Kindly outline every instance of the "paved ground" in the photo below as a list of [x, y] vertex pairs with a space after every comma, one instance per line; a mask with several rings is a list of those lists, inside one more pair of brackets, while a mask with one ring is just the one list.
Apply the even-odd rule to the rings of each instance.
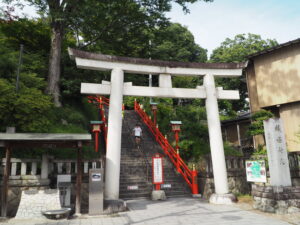
[[[24, 220], [20, 221], [12, 219], [8, 221], [0, 223], [1, 224], [14, 224], [25, 225], [29, 224], [44, 225], [124, 225], [155, 225], [159, 224], [168, 225], [181, 225], [179, 224], [190, 225], [200, 224], [207, 225], [217, 225], [221, 224], [228, 225], [234, 224], [239, 225], [264, 225], [268, 224], [275, 225], [285, 225], [290, 223], [258, 213], [242, 209], [235, 206], [213, 205], [196, 199], [186, 198], [176, 198], [163, 201], [154, 202], [147, 200], [132, 200], [127, 202], [129, 209], [129, 211], [110, 216], [102, 216], [94, 217], [82, 216], [82, 217], [69, 220], [58, 220], [60, 221], [46, 220], [35, 221], [31, 220], [25, 221]], [[300, 220], [293, 224], [300, 224]]]

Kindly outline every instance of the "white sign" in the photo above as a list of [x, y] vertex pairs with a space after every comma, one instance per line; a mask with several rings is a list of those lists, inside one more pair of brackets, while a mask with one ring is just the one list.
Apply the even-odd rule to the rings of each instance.
[[127, 190], [138, 190], [139, 189], [137, 185], [132, 185], [134, 186], [127, 186]]
[[92, 181], [101, 181], [101, 173], [92, 173], [91, 177], [92, 175]]
[[158, 157], [153, 157], [153, 183], [155, 184], [159, 184], [163, 183], [163, 179], [162, 162], [162, 158]]
[[171, 184], [161, 184], [161, 188], [171, 188]]
[[247, 181], [252, 182], [261, 182], [265, 183], [266, 181], [266, 172], [265, 161], [263, 160], [258, 160], [254, 161], [248, 160], [246, 162], [246, 169]]
[[276, 186], [291, 186], [291, 180], [288, 156], [285, 137], [283, 124], [281, 119], [277, 118], [273, 119], [272, 118], [264, 121], [264, 127], [266, 142], [267, 150], [269, 165], [270, 177], [270, 181], [271, 185]]

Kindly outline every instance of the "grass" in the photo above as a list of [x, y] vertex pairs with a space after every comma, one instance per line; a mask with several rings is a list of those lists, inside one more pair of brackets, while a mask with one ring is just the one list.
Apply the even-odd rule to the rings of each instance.
[[252, 204], [253, 200], [251, 195], [247, 194], [245, 195], [237, 195], [238, 201], [240, 203], [247, 203]]

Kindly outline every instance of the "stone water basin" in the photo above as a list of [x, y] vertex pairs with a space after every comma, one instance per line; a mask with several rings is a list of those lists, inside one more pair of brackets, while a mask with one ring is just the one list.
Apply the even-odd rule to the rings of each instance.
[[69, 217], [70, 213], [72, 209], [70, 208], [61, 208], [63, 209], [53, 210], [47, 210], [42, 212], [42, 213], [46, 218], [51, 219], [61, 219]]

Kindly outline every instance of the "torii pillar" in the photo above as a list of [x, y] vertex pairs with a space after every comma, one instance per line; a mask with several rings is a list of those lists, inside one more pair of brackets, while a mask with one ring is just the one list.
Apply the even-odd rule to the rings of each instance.
[[215, 190], [216, 194], [212, 194], [210, 198], [210, 203], [221, 204], [229, 204], [236, 201], [235, 196], [229, 193], [227, 178], [227, 173], [223, 142], [219, 114], [217, 99], [217, 95], [216, 90], [214, 78], [211, 74], [204, 75], [204, 84], [206, 91], [206, 108], [208, 128], [212, 162], [214, 178]]
[[[235, 200], [235, 196], [229, 193], [228, 187], [226, 166], [219, 114], [217, 99], [239, 99], [239, 91], [225, 90], [219, 87], [215, 88], [214, 76], [225, 77], [235, 77], [241, 75], [245, 64], [225, 63], [212, 64], [198, 63], [179, 63], [123, 57], [119, 57], [86, 52], [73, 49], [69, 49], [70, 56], [76, 60], [77, 67], [86, 69], [99, 70], [111, 70], [111, 82], [105, 81], [101, 84], [81, 83], [81, 93], [85, 94], [106, 95], [110, 95], [110, 102], [108, 124], [108, 138], [105, 175], [105, 198], [115, 200], [119, 198], [120, 161], [121, 151], [122, 110], [122, 101], [123, 95], [130, 96], [158, 97], [177, 98], [187, 98], [191, 99], [198, 98], [206, 98], [206, 105], [207, 117], [215, 186], [215, 193], [210, 197], [210, 202], [218, 204], [230, 204]], [[130, 83], [123, 83], [124, 79], [124, 72], [140, 74], [155, 74], [159, 75], [159, 87], [148, 87], [134, 86]], [[204, 76], [204, 85], [193, 89], [189, 88], [172, 88], [171, 75], [176, 76]]]
[[122, 114], [123, 92], [123, 86], [124, 74], [122, 70], [117, 68], [112, 70], [111, 75], [111, 82], [110, 101], [108, 122], [108, 126], [107, 143], [109, 143], [107, 146], [106, 160], [105, 177], [105, 197], [108, 199], [119, 199], [119, 191], [120, 169], [121, 145], [122, 121]]

